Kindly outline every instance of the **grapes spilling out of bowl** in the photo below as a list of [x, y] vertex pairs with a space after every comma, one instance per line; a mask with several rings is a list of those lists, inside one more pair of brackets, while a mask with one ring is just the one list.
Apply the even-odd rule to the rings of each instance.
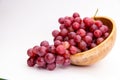
[[39, 46], [34, 46], [34, 47], [27, 50], [27, 54], [29, 57], [27, 61], [27, 63], [29, 67], [38, 66], [40, 68], [51, 70], [54, 70], [57, 66], [61, 67], [59, 66], [65, 67], [70, 65], [71, 63], [70, 56], [78, 53], [82, 53], [82, 52], [86, 51], [95, 47], [105, 40], [109, 35], [109, 30], [108, 26], [104, 25], [102, 21], [98, 20], [93, 20], [95, 19], [88, 17], [84, 17], [82, 20], [79, 13], [75, 12], [72, 16], [59, 17], [61, 18], [58, 19], [59, 25], [60, 23], [59, 30], [54, 30], [52, 31], [52, 35], [54, 38], [54, 44], [50, 45], [48, 41], [45, 40], [41, 42]]

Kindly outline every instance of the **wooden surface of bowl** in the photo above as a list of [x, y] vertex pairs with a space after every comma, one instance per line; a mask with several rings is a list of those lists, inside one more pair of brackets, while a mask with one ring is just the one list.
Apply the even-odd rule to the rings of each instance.
[[112, 48], [114, 44], [116, 37], [116, 28], [115, 23], [112, 19], [108, 17], [101, 16], [99, 17], [95, 17], [94, 20], [101, 20], [103, 23], [104, 24], [108, 26], [110, 30], [110, 35], [101, 43], [95, 47], [87, 51], [75, 54], [76, 55], [71, 55], [70, 60], [71, 58], [71, 63], [75, 65], [89, 65], [93, 64], [102, 59], [107, 55]]

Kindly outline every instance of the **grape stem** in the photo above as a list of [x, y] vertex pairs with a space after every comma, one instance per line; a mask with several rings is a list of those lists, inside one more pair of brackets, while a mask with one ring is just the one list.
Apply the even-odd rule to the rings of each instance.
[[93, 17], [95, 19], [96, 16], [98, 12], [98, 7]]

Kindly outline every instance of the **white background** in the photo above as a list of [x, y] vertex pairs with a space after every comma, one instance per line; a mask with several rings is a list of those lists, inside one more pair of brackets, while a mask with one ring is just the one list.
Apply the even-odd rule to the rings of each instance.
[[[9, 80], [74, 80], [120, 80], [120, 35], [119, 37], [120, 31], [120, 1], [118, 0], [0, 0], [0, 77], [5, 78]], [[89, 17], [93, 16], [97, 8], [99, 9], [97, 16], [107, 16], [112, 18], [116, 23], [117, 31], [117, 35], [116, 42], [112, 50], [111, 51], [104, 59], [97, 63], [91, 66], [87, 67], [70, 66], [66, 68], [57, 68], [53, 71], [50, 71], [41, 69], [31, 68], [27, 66], [26, 61], [28, 57], [26, 53], [27, 49], [39, 44], [42, 40], [48, 40], [52, 45], [52, 40], [53, 38], [51, 34], [52, 30], [57, 29], [58, 29], [59, 25], [57, 21], [59, 17], [70, 16], [75, 12], [79, 12], [82, 18], [87, 16]]]

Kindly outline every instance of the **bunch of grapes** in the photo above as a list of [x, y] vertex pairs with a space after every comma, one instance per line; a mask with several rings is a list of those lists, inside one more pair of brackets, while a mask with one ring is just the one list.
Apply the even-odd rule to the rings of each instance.
[[109, 35], [109, 30], [108, 26], [104, 25], [100, 20], [95, 20], [92, 18], [86, 17], [82, 19], [81, 18], [79, 14], [80, 13], [75, 12], [71, 17], [69, 16], [61, 17], [58, 19], [59, 25], [60, 23], [59, 30], [54, 30], [53, 29], [52, 34], [54, 38], [54, 44], [52, 45], [50, 45], [48, 41], [45, 40], [41, 42], [39, 46], [34, 46], [34, 47], [27, 50], [27, 53], [29, 57], [27, 61], [28, 66], [32, 67], [36, 65], [37, 66], [40, 68], [42, 68], [50, 70], [54, 70], [56, 67], [57, 66], [67, 66], [71, 64], [70, 56], [81, 52], [86, 51], [90, 49], [95, 47], [105, 40]]

